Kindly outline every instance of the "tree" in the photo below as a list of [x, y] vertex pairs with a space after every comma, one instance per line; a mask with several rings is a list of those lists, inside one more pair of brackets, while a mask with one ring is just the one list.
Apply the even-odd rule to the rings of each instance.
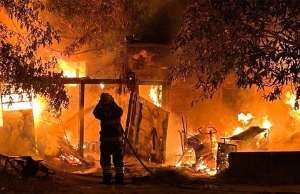
[[17, 1], [15, 0], [2, 0], [0, 3], [1, 12], [5, 12], [8, 17], [7, 19], [12, 23], [11, 27], [5, 20], [5, 15], [1, 13], [0, 32], [0, 83], [1, 81], [0, 89], [1, 95], [6, 95], [10, 96], [10, 104], [13, 101], [12, 94], [18, 94], [21, 101], [24, 97], [24, 94], [30, 101], [38, 94], [45, 98], [48, 103], [50, 108], [58, 111], [63, 107], [67, 108], [69, 104], [69, 98], [63, 82], [63, 72], [55, 69], [57, 62], [55, 58], [44, 60], [37, 54], [38, 50], [48, 45], [52, 45], [54, 40], [55, 41], [59, 42], [60, 39], [58, 35], [59, 31], [55, 30], [48, 22], [43, 22], [40, 18], [40, 12], [44, 10], [44, 5], [38, 0]]
[[183, 79], [190, 76], [196, 76], [197, 80], [195, 84], [195, 89], [200, 91], [193, 102], [196, 102], [201, 99], [212, 98], [214, 93], [221, 87], [224, 81], [228, 76], [232, 75], [236, 78], [235, 85], [239, 88], [245, 89], [246, 88], [256, 86], [258, 90], [263, 90], [265, 99], [271, 101], [279, 99], [282, 94], [284, 86], [290, 84], [291, 89], [296, 91], [296, 98], [300, 100], [300, 87], [299, 83], [300, 69], [300, 3], [296, 0], [226, 0], [222, 1], [216, 0], [196, 0], [194, 3], [189, 5], [183, 16], [184, 25], [178, 32], [174, 42], [173, 53], [178, 57], [178, 63], [173, 65], [170, 69], [173, 79]]
[[58, 51], [68, 56], [84, 52], [96, 50], [99, 51], [107, 48], [113, 50], [116, 44], [124, 41], [124, 35], [133, 34], [141, 29], [137, 26], [145, 25], [142, 19], [153, 16], [158, 7], [162, 4], [160, 0], [150, 0], [156, 6], [149, 6], [149, 1], [119, 0], [102, 0], [96, 1], [76, 0], [72, 1], [62, 0], [26, 0], [22, 1], [12, 0], [4, 0], [0, 2], [0, 8], [1, 12], [5, 12], [4, 17], [7, 15], [11, 25], [2, 17], [0, 25], [0, 66], [1, 94], [6, 96], [17, 92], [22, 99], [24, 92], [29, 99], [33, 99], [38, 93], [45, 98], [51, 107], [58, 110], [62, 107], [68, 108], [69, 102], [69, 98], [62, 80], [63, 76], [63, 72], [56, 67], [57, 63], [56, 58], [44, 59], [40, 57], [39, 52], [44, 48]]
[[137, 28], [143, 24], [143, 19], [151, 16], [154, 11], [154, 7], [149, 6], [149, 0], [142, 1], [128, 0], [99, 0], [95, 1], [77, 0], [70, 1], [66, 0], [47, 0], [47, 6], [55, 18], [53, 25], [57, 25], [62, 30], [62, 34], [61, 38], [66, 40], [66, 46], [64, 49], [64, 53], [68, 56], [84, 52], [105, 49], [107, 48], [112, 49], [117, 43], [124, 42], [125, 36], [133, 34], [138, 31]]

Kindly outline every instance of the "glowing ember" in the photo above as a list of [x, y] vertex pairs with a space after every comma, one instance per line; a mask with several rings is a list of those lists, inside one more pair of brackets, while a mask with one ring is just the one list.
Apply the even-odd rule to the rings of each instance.
[[68, 152], [63, 152], [59, 157], [60, 160], [65, 161], [72, 165], [79, 165], [83, 163], [76, 157], [71, 154], [67, 153]]
[[185, 148], [185, 150], [181, 158], [177, 164], [176, 163], [175, 167], [186, 166], [191, 166], [196, 163], [196, 157], [195, 152], [193, 148]]
[[175, 167], [180, 167], [182, 163], [181, 159], [176, 165], [175, 163]]
[[205, 165], [203, 160], [202, 159], [196, 167], [196, 171], [204, 170], [208, 168], [206, 164]]

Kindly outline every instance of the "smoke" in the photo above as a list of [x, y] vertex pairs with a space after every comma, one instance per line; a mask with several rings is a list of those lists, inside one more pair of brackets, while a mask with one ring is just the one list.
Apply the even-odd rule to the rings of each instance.
[[0, 131], [0, 152], [7, 155], [26, 155], [34, 153], [35, 143], [34, 128], [33, 121], [33, 117], [32, 110], [22, 110], [18, 111], [7, 111], [3, 112], [3, 126]]

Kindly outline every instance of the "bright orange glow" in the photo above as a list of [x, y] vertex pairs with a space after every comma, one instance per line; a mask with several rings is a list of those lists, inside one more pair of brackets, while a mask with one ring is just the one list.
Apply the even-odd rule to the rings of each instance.
[[60, 59], [58, 59], [59, 68], [63, 70], [64, 74], [64, 76], [69, 77], [84, 77], [85, 75], [85, 62], [68, 62], [64, 60]]
[[[33, 111], [34, 120], [37, 120], [39, 116], [44, 108], [44, 105], [45, 103], [41, 97], [38, 97], [31, 102], [26, 96], [26, 94], [23, 94], [23, 101], [20, 101], [19, 96], [18, 94], [12, 94], [11, 96], [12, 98], [12, 102], [14, 102], [10, 105], [8, 104], [9, 100], [9, 96], [2, 96], [2, 110], [5, 111], [23, 110], [32, 109]], [[2, 111], [1, 112], [2, 114]]]
[[247, 113], [247, 115], [246, 115], [242, 113], [238, 114], [238, 121], [240, 121], [245, 125], [249, 124], [250, 120], [254, 118], [252, 114], [251, 113]]
[[44, 99], [40, 96], [39, 95], [34, 99], [33, 100], [33, 109], [34, 121], [35, 123], [39, 122], [41, 115], [41, 114], [46, 108], [46, 103]]
[[272, 127], [272, 123], [269, 121], [267, 116], [263, 117], [262, 129], [263, 128], [270, 129]]
[[0, 106], [0, 127], [3, 127], [3, 117], [2, 106]]
[[182, 157], [181, 157], [180, 161], [176, 164], [175, 163], [175, 167], [181, 167], [182, 165], [185, 166], [191, 166], [196, 163], [196, 159], [195, 150], [192, 148], [190, 148], [186, 147]]
[[288, 104], [292, 107], [294, 107], [296, 100], [296, 95], [290, 92], [288, 92], [287, 91], [286, 96], [285, 104]]
[[[68, 62], [61, 59], [58, 59], [59, 68], [64, 71], [63, 72], [64, 76], [72, 78], [73, 77], [85, 77], [85, 62]], [[69, 86], [77, 86], [77, 84], [69, 84]]]
[[149, 95], [150, 98], [156, 106], [161, 107], [162, 105], [162, 86], [160, 85], [155, 85], [157, 86], [152, 85], [149, 92], [150, 92]]
[[239, 127], [238, 127], [233, 131], [233, 135], [236, 135], [244, 131], [243, 128]]
[[[206, 163], [207, 161], [201, 157], [196, 161], [194, 149], [187, 147], [186, 147], [184, 152], [180, 160], [176, 165], [175, 163], [175, 167], [181, 167], [188, 166], [190, 167], [191, 165], [195, 166], [195, 170], [198, 171], [204, 172], [209, 175], [215, 175], [217, 172], [216, 160], [217, 155], [218, 143], [216, 138], [215, 135], [212, 135], [210, 140], [211, 142], [211, 151], [213, 155], [215, 163], [215, 167], [213, 167], [209, 166], [209, 163]], [[268, 116], [266, 116], [262, 118], [262, 122], [260, 126], [260, 127], [265, 129], [260, 133], [256, 135], [253, 139], [256, 144], [256, 148], [251, 147], [249, 148], [242, 148], [242, 150], [245, 149], [245, 150], [249, 149], [266, 150], [268, 149], [269, 134], [269, 130], [272, 126], [272, 123], [268, 120]], [[238, 120], [243, 122], [243, 127], [236, 127], [231, 136], [237, 135], [241, 133], [250, 128], [246, 126], [245, 125], [249, 123], [250, 120], [255, 118], [251, 113], [245, 114], [242, 113], [238, 114]]]
[[196, 171], [203, 170], [207, 168], [208, 168], [207, 165], [206, 166], [202, 160], [197, 167], [196, 165]]
[[30, 100], [26, 97], [26, 94], [23, 94], [23, 100], [21, 101], [18, 94], [11, 94], [12, 102], [14, 102], [10, 105], [9, 106], [10, 97], [8, 96], [2, 96], [2, 105], [3, 111], [23, 110], [28, 109], [32, 109], [32, 104]]
[[[291, 108], [289, 109], [289, 113], [291, 117], [295, 118], [296, 120], [300, 121], [300, 109], [295, 109], [296, 97], [296, 95], [290, 92], [287, 92], [285, 98], [286, 96], [285, 103], [286, 104], [290, 105]], [[298, 101], [299, 103], [299, 100]]]
[[181, 159], [176, 165], [175, 163], [175, 167], [180, 167], [182, 163]]
[[100, 88], [103, 89], [104, 89], [105, 85], [104, 84], [100, 84]]

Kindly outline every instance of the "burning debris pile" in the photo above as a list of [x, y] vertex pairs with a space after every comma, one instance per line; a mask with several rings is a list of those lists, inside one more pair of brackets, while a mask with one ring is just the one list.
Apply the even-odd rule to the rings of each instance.
[[240, 113], [238, 116], [238, 121], [240, 121], [243, 125], [243, 127], [237, 127], [234, 131], [232, 136], [228, 137], [224, 137], [220, 138], [223, 139], [225, 143], [233, 143], [238, 145], [238, 150], [241, 151], [253, 151], [262, 150], [267, 151], [269, 148], [269, 132], [272, 126], [271, 122], [269, 121], [267, 116], [263, 117], [261, 127], [257, 126], [250, 125], [251, 121], [255, 118], [251, 113], [246, 114]]
[[[193, 135], [189, 135], [187, 132], [187, 126], [185, 122], [184, 124], [184, 120], [182, 117], [183, 126], [183, 130], [179, 131], [182, 144], [182, 154], [179, 160], [175, 165], [175, 167], [191, 167], [195, 169], [198, 173], [199, 171], [203, 172], [203, 171], [210, 174], [214, 174], [215, 162], [215, 155], [214, 153], [216, 145], [215, 142], [215, 134], [217, 131], [214, 127], [208, 126], [204, 131], [201, 126], [197, 132], [197, 133]], [[209, 139], [206, 137], [209, 136]]]
[[58, 147], [59, 151], [56, 158], [71, 165], [77, 166], [78, 165], [85, 165], [89, 167], [95, 166], [93, 165], [95, 164], [91, 161], [88, 161], [84, 158], [79, 155], [77, 151], [66, 139], [59, 137], [58, 140]]
[[219, 137], [223, 142], [217, 142], [216, 133], [217, 135], [218, 130], [211, 126], [207, 126], [205, 129], [199, 128], [196, 134], [190, 136], [187, 132], [186, 126], [187, 125], [183, 124], [183, 130], [179, 131], [182, 141], [182, 154], [179, 160], [175, 165], [175, 167], [190, 167], [194, 168], [198, 172], [204, 172], [208, 174], [213, 175], [218, 172], [228, 168], [228, 154], [232, 152], [245, 151], [267, 151], [269, 148], [269, 131], [272, 125], [267, 119], [267, 117], [264, 117], [262, 127], [249, 125], [251, 121], [254, 117], [250, 113], [246, 115], [242, 113], [238, 115], [238, 120], [245, 126], [241, 127], [237, 127], [232, 136], [224, 137]]
[[268, 130], [267, 128], [261, 128], [257, 126], [251, 126], [246, 130], [236, 135], [230, 136], [232, 137], [228, 137], [220, 138], [224, 140], [224, 143], [232, 143], [238, 145], [239, 149], [244, 151], [247, 150], [268, 150], [268, 140], [267, 133], [265, 133], [263, 137], [258, 140], [254, 138], [257, 136], [257, 135]]

